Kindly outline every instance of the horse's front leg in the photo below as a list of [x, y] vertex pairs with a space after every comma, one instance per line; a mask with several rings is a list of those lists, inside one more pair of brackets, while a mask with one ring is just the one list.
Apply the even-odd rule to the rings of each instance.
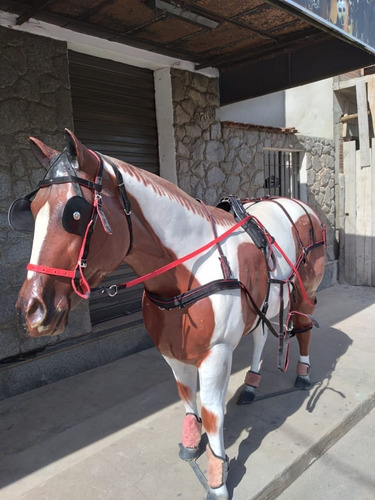
[[185, 364], [177, 360], [165, 357], [173, 372], [176, 380], [179, 395], [184, 404], [186, 413], [183, 424], [182, 439], [179, 455], [181, 459], [188, 460], [196, 459], [199, 455], [199, 446], [201, 439], [201, 432], [202, 424], [199, 416], [196, 399], [197, 385], [197, 376], [198, 372], [196, 366]]
[[207, 478], [209, 489], [207, 500], [224, 500], [228, 499], [228, 491], [226, 485], [226, 480], [228, 469], [228, 458], [225, 454], [223, 432], [225, 400], [232, 362], [232, 350], [225, 344], [218, 344], [211, 348], [209, 354], [202, 363], [199, 368], [201, 409], [203, 425], [207, 433], [209, 443], [207, 446], [208, 468], [208, 476]]
[[297, 376], [295, 382], [295, 387], [299, 389], [306, 390], [310, 389], [312, 385], [310, 378], [310, 367], [309, 346], [311, 335], [311, 328], [306, 331], [301, 332], [296, 334], [297, 339], [299, 344], [299, 349], [300, 353], [299, 360], [297, 364]]
[[259, 374], [261, 360], [264, 347], [268, 334], [268, 328], [260, 324], [252, 334], [253, 335], [254, 347], [250, 371], [246, 372], [245, 381], [245, 386], [240, 395], [238, 401], [238, 405], [249, 404], [255, 399], [255, 390], [259, 385], [261, 377], [260, 372]]

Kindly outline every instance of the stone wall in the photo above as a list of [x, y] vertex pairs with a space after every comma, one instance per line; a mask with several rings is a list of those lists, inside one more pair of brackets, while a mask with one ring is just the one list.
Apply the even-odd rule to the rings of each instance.
[[[0, 27], [0, 59], [1, 63], [0, 84], [0, 232], [1, 245], [0, 266], [2, 292], [0, 298], [0, 360], [20, 353], [35, 350], [62, 338], [23, 340], [18, 333], [14, 307], [18, 292], [26, 274], [26, 264], [30, 258], [32, 240], [30, 235], [17, 233], [9, 228], [7, 220], [7, 210], [13, 200], [30, 192], [45, 173], [43, 168], [37, 163], [30, 149], [28, 138], [34, 136], [56, 149], [63, 149], [63, 128], [73, 128], [72, 111], [68, 70], [67, 48], [65, 43], [19, 32]], [[70, 321], [75, 328], [71, 327], [65, 335], [70, 336], [74, 335], [78, 324], [81, 328], [80, 333], [87, 331], [89, 315], [81, 312]]]
[[176, 145], [176, 162], [178, 185], [188, 193], [208, 203], [213, 203], [217, 198], [217, 183], [223, 184], [226, 180], [222, 173], [221, 164], [225, 159], [225, 150], [222, 138], [221, 124], [217, 118], [219, 106], [219, 93], [218, 80], [209, 78], [202, 75], [179, 70], [172, 70], [171, 74], [172, 80], [172, 95], [174, 110], [174, 122]]
[[172, 79], [176, 148], [177, 173], [179, 186], [194, 197], [199, 198], [209, 204], [216, 204], [225, 194], [232, 194], [241, 197], [260, 197], [264, 195], [264, 169], [263, 156], [264, 148], [293, 149], [301, 151], [301, 161], [303, 166], [301, 174], [306, 194], [307, 201], [319, 214], [327, 226], [328, 246], [327, 251], [328, 259], [335, 260], [335, 236], [334, 231], [335, 211], [334, 188], [334, 145], [333, 140], [301, 136], [288, 130], [223, 122], [218, 122], [217, 115], [219, 107], [219, 92], [217, 80], [178, 70], [172, 70]]
[[327, 233], [327, 249], [326, 253], [328, 260], [334, 261], [337, 257], [337, 247], [335, 233], [335, 219], [336, 215], [335, 192], [335, 147], [333, 139], [299, 136], [299, 140], [304, 150], [304, 165], [307, 203], [311, 205], [318, 213], [326, 225]]

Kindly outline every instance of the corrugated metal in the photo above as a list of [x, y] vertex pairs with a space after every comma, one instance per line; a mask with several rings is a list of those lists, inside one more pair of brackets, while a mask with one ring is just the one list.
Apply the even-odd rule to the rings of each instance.
[[[158, 148], [153, 75], [152, 71], [69, 51], [70, 78], [75, 132], [80, 140], [89, 147], [159, 175]], [[94, 324], [118, 317], [125, 316], [140, 310], [141, 306], [142, 285], [126, 290], [121, 291], [117, 296], [112, 298], [99, 294], [90, 299], [91, 322]], [[128, 281], [136, 276], [125, 264], [104, 280], [103, 285], [117, 284]]]
[[94, 149], [155, 173], [159, 174], [157, 130], [154, 93], [153, 72], [149, 70], [130, 66], [69, 51], [69, 63], [75, 132], [84, 143]]
[[[90, 311], [91, 321], [93, 325], [97, 324], [101, 322], [120, 317], [125, 317], [141, 310], [141, 301], [143, 289], [143, 285], [142, 284], [121, 291], [114, 297], [109, 297], [98, 292], [90, 297]], [[122, 264], [117, 270], [106, 278], [100, 285], [109, 286], [113, 284], [120, 284], [135, 278], [135, 275], [129, 266]]]

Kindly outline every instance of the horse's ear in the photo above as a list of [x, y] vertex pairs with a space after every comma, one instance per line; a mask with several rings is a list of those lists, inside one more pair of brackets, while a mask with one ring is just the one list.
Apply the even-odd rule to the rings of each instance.
[[30, 137], [31, 148], [39, 163], [43, 166], [48, 170], [50, 166], [50, 162], [53, 157], [60, 153], [59, 152], [49, 147], [39, 140], [33, 137]]
[[66, 128], [65, 131], [65, 140], [68, 153], [72, 162], [77, 169], [79, 166], [79, 151], [82, 145], [73, 132]]
[[79, 141], [75, 134], [68, 129], [65, 129], [66, 146], [72, 163], [74, 167], [80, 170], [84, 171], [89, 174], [97, 172], [96, 171], [97, 166], [95, 158], [88, 148], [83, 144]]

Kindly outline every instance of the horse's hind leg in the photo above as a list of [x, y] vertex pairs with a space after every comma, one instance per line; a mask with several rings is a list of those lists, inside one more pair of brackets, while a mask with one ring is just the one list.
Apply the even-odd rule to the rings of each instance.
[[291, 305], [291, 309], [296, 312], [293, 316], [293, 329], [292, 333], [296, 335], [299, 346], [299, 360], [297, 364], [297, 376], [295, 382], [295, 387], [299, 389], [306, 390], [310, 389], [312, 385], [310, 378], [310, 363], [309, 348], [311, 336], [312, 322], [309, 317], [314, 313], [316, 300], [315, 294], [309, 296], [310, 304], [303, 299], [301, 293], [297, 290], [297, 300], [292, 300]]
[[226, 485], [226, 479], [228, 468], [228, 459], [225, 454], [223, 432], [225, 400], [232, 362], [232, 351], [226, 344], [216, 344], [211, 350], [209, 354], [202, 363], [199, 368], [200, 388], [200, 396], [202, 408], [202, 417], [203, 425], [207, 433], [209, 443], [207, 446], [208, 468], [208, 480], [209, 489], [207, 500], [228, 500], [228, 493]]
[[251, 365], [251, 369], [247, 373], [245, 377], [245, 386], [240, 395], [237, 404], [242, 405], [251, 403], [255, 398], [255, 390], [259, 385], [261, 377], [259, 372], [260, 368], [261, 359], [265, 343], [267, 339], [268, 333], [267, 327], [263, 328], [261, 323], [254, 331], [252, 334], [254, 343], [254, 347]]
[[199, 415], [196, 401], [197, 383], [197, 378], [198, 372], [196, 366], [185, 364], [179, 361], [169, 358], [165, 358], [168, 363], [171, 367], [175, 377], [179, 395], [184, 404], [186, 413], [183, 424], [182, 439], [182, 443], [180, 447], [179, 456], [184, 460], [191, 460], [199, 456], [199, 446], [201, 439], [201, 432], [202, 424]]

